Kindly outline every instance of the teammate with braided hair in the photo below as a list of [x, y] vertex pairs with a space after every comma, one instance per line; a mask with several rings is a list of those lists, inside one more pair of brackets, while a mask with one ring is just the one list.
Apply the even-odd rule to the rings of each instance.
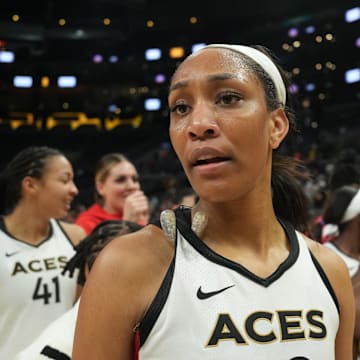
[[24, 149], [11, 159], [0, 175], [0, 252], [0, 284], [1, 288], [0, 305], [0, 359], [13, 359], [14, 354], [32, 342], [46, 326], [73, 306], [76, 292], [76, 280], [60, 275], [67, 262], [74, 255], [74, 247], [85, 235], [83, 229], [77, 225], [60, 221], [67, 215], [74, 197], [79, 193], [75, 184], [72, 166], [67, 158], [59, 150], [45, 146], [32, 146]]

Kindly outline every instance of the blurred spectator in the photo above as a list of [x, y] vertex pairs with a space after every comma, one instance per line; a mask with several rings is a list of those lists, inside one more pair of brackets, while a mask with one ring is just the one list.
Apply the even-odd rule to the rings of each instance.
[[360, 265], [360, 191], [358, 187], [348, 186], [344, 186], [335, 190], [330, 196], [323, 216], [325, 223], [337, 226], [337, 236], [330, 242], [324, 244], [342, 257], [348, 267], [349, 273], [352, 279], [354, 289], [356, 305], [356, 315], [354, 349], [354, 360], [360, 353], [359, 343], [360, 341], [360, 273], [359, 269]]
[[[339, 188], [346, 185], [353, 186], [358, 188], [360, 185], [360, 158], [356, 151], [348, 149], [340, 153], [333, 163], [332, 169], [328, 175], [329, 179], [325, 195], [324, 204], [327, 198], [331, 197], [333, 192]], [[322, 243], [334, 240], [338, 236], [339, 232], [337, 224], [329, 224], [324, 220], [322, 210], [314, 219], [312, 226], [312, 233], [315, 239]], [[328, 169], [331, 165], [330, 161], [328, 164]]]
[[76, 223], [82, 227], [88, 235], [93, 230], [96, 225], [105, 220], [126, 220], [138, 223], [144, 225], [148, 223], [149, 219], [149, 205], [146, 197], [140, 187], [139, 175], [135, 167], [123, 154], [117, 153], [110, 153], [105, 155], [98, 161], [95, 171], [95, 202], [91, 207], [79, 214]]

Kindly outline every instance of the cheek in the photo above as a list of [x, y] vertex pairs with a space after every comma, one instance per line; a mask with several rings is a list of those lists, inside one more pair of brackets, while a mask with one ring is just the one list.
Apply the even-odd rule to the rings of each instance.
[[110, 199], [116, 196], [117, 196], [123, 192], [123, 186], [118, 184], [112, 183], [114, 184], [108, 184], [106, 188], [103, 189], [102, 196], [105, 198]]
[[236, 156], [240, 162], [242, 164], [250, 171], [258, 172], [259, 169], [263, 168], [264, 164], [268, 161], [269, 153], [268, 131], [267, 129], [266, 122], [263, 118], [257, 119], [253, 118], [242, 121], [240, 126], [239, 124], [231, 126], [231, 122], [228, 123], [227, 132], [228, 138], [233, 145], [235, 149]]
[[123, 194], [125, 190], [125, 186], [122, 184], [115, 184], [111, 189], [111, 193], [117, 195], [121, 195]]
[[186, 137], [184, 135], [186, 127], [183, 125], [175, 124], [177, 125], [171, 125], [169, 131], [170, 139], [175, 152], [181, 159], [181, 150], [184, 146]]
[[170, 121], [170, 132], [172, 132], [175, 134], [181, 134], [185, 132], [188, 124], [188, 123], [183, 117], [176, 120], [172, 119]]
[[268, 123], [267, 118], [265, 113], [255, 108], [245, 114], [240, 118], [235, 117], [237, 116], [229, 117], [223, 123], [224, 129], [230, 138], [237, 143], [242, 143], [246, 144], [251, 148], [260, 146], [268, 142]]

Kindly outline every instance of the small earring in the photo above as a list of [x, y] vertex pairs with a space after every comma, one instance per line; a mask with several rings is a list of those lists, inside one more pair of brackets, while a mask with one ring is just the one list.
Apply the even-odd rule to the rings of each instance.
[[204, 213], [199, 211], [195, 213], [193, 218], [192, 221], [191, 229], [195, 232], [198, 237], [202, 237], [201, 236], [207, 225], [208, 219], [207, 215]]
[[169, 209], [165, 209], [167, 210], [162, 211], [160, 215], [160, 220], [161, 226], [164, 232], [170, 241], [175, 242], [176, 236], [176, 217], [174, 211]]

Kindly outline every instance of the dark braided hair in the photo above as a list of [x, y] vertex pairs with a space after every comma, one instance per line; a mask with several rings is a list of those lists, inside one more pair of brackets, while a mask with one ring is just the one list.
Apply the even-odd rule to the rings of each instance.
[[92, 232], [79, 243], [75, 248], [76, 254], [69, 260], [62, 273], [63, 274], [69, 272], [69, 276], [72, 277], [76, 269], [79, 269], [78, 284], [84, 286], [86, 279], [85, 272], [86, 266], [90, 271], [96, 259], [102, 249], [113, 239], [118, 236], [141, 230], [142, 226], [130, 221], [120, 220], [108, 220], [102, 222], [95, 227]]
[[[309, 202], [303, 188], [303, 183], [309, 178], [306, 166], [300, 160], [296, 160], [290, 156], [283, 155], [280, 151], [281, 145], [280, 148], [273, 151], [272, 173], [271, 180], [273, 199], [273, 204], [276, 215], [281, 219], [289, 221], [297, 229], [304, 232], [309, 232], [308, 226], [309, 222]], [[269, 57], [277, 68], [283, 80], [286, 90], [286, 104], [280, 104], [277, 98], [275, 86], [272, 80], [262, 67], [249, 58], [248, 60], [249, 66], [262, 84], [264, 91], [266, 103], [269, 111], [273, 111], [282, 105], [289, 121], [289, 131], [288, 138], [300, 131], [296, 125], [296, 111], [297, 102], [295, 97], [288, 91], [291, 80], [291, 74], [281, 67], [279, 58], [267, 47], [259, 45], [253, 45], [252, 47], [260, 51]], [[247, 57], [240, 54], [237, 56]]]
[[[289, 221], [295, 228], [306, 233], [309, 233], [309, 222], [310, 218], [309, 211], [309, 202], [303, 188], [303, 184], [309, 177], [307, 169], [303, 162], [292, 157], [281, 154], [281, 147], [273, 151], [272, 173], [271, 180], [273, 199], [273, 204], [276, 215], [280, 218]], [[296, 106], [298, 105], [295, 97], [288, 91], [291, 81], [291, 74], [284, 69], [280, 64], [280, 60], [269, 48], [259, 45], [251, 46], [262, 52], [270, 58], [279, 71], [286, 88], [286, 104], [283, 104], [285, 112], [289, 121], [289, 133], [286, 137], [290, 137], [299, 132], [296, 122]], [[271, 112], [282, 105], [278, 101], [274, 83], [266, 72], [258, 65], [254, 63], [253, 68], [255, 73], [263, 85], [267, 107]]]
[[21, 198], [22, 194], [22, 180], [27, 176], [29, 176], [37, 179], [41, 179], [43, 175], [45, 167], [49, 158], [55, 156], [64, 156], [59, 150], [46, 146], [30, 146], [19, 152], [7, 165], [0, 175], [0, 214], [8, 214], [12, 212]]
[[310, 215], [309, 209], [310, 207], [308, 198], [305, 193], [303, 186], [303, 184], [309, 177], [306, 167], [302, 162], [286, 156], [282, 156], [275, 154], [273, 158], [272, 168], [273, 170], [271, 180], [273, 203], [274, 211], [279, 218], [289, 221], [296, 229], [306, 233], [310, 233], [309, 225]]

